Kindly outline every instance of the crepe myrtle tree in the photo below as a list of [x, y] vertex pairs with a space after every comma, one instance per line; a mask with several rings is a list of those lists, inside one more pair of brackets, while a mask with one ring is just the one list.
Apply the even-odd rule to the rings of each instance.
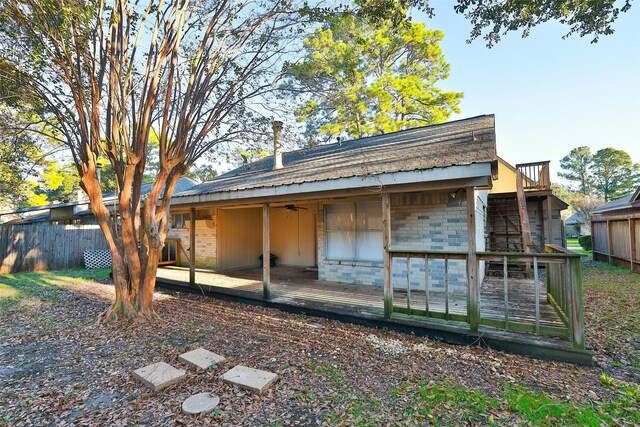
[[[289, 0], [263, 1], [240, 0], [153, 2], [118, 0], [108, 3], [102, 0], [1, 0], [0, 5], [0, 79], [10, 79], [45, 103], [43, 118], [56, 130], [70, 151], [80, 178], [80, 185], [89, 197], [93, 214], [106, 239], [112, 258], [115, 301], [100, 317], [101, 322], [121, 318], [154, 318], [153, 298], [158, 260], [168, 232], [170, 198], [179, 179], [197, 159], [217, 144], [247, 136], [253, 103], [276, 85], [279, 57], [284, 55], [304, 18]], [[96, 171], [98, 158], [107, 160], [115, 174], [119, 218], [114, 218], [102, 200], [102, 192]], [[143, 200], [141, 186], [144, 177], [147, 147], [152, 133], [157, 137], [158, 151], [157, 175], [150, 191]]]

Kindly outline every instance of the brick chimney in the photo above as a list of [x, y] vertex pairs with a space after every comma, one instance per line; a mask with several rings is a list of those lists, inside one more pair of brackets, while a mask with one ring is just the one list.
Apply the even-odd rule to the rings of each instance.
[[273, 128], [274, 150], [274, 170], [283, 168], [282, 155], [282, 145], [281, 140], [283, 123], [280, 121], [273, 121], [272, 128]]

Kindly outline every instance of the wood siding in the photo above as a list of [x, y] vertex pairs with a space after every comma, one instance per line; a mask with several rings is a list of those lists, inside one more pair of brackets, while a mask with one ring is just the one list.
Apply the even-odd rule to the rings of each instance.
[[316, 217], [316, 204], [296, 204], [300, 209], [296, 211], [291, 211], [284, 208], [274, 207], [270, 208], [270, 240], [271, 252], [278, 257], [277, 264], [285, 266], [316, 266], [316, 242], [315, 237]]
[[35, 271], [50, 270], [80, 267], [84, 265], [83, 255], [85, 250], [91, 250], [108, 249], [103, 234], [97, 225], [57, 225], [44, 222], [43, 223], [11, 225], [5, 224], [0, 226], [0, 274], [13, 273], [23, 271]]
[[259, 257], [262, 253], [262, 208], [240, 208], [238, 209], [218, 209], [217, 214], [217, 269], [224, 270], [245, 267], [261, 266]]
[[614, 221], [610, 222], [610, 226], [612, 249], [611, 254], [619, 258], [630, 259], [630, 234], [628, 221], [624, 220], [622, 221]]
[[593, 224], [593, 233], [592, 238], [593, 250], [599, 252], [603, 254], [609, 254], [608, 239], [607, 222], [598, 222]]
[[507, 162], [500, 158], [498, 158], [498, 170], [497, 179], [493, 180], [493, 184], [489, 192], [493, 194], [504, 193], [515, 193], [517, 189], [516, 184], [516, 178], [517, 170], [508, 164]]

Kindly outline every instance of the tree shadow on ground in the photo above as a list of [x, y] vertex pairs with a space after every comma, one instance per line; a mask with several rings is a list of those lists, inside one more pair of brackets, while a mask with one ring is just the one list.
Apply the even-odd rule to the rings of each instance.
[[110, 283], [109, 274], [110, 268], [89, 270], [81, 269], [64, 270], [41, 272], [21, 273], [0, 275], [0, 315], [17, 308], [27, 299], [38, 299], [43, 301], [54, 302], [59, 301], [62, 295], [71, 291], [65, 288], [64, 284], [77, 284], [88, 281], [92, 281], [100, 283]]

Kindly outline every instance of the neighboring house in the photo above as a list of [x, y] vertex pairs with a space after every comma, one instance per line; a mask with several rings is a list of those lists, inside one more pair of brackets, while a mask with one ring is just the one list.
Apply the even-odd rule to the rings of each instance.
[[[78, 200], [66, 203], [58, 203], [42, 206], [37, 206], [4, 211], [0, 213], [0, 224], [26, 224], [42, 222], [48, 222], [54, 224], [95, 224], [95, 219], [91, 210], [89, 201], [81, 190], [78, 190]], [[115, 191], [103, 194], [103, 200], [107, 207], [112, 212], [117, 211], [118, 201]], [[196, 185], [195, 181], [185, 177], [181, 177], [176, 186], [176, 191], [184, 191]], [[141, 195], [144, 196], [150, 192], [153, 184], [148, 183], [141, 186]]]
[[591, 221], [593, 253], [594, 260], [605, 261], [618, 266], [624, 267], [636, 272], [640, 272], [640, 186], [636, 191], [614, 201], [606, 203], [591, 211]]
[[583, 212], [576, 212], [564, 221], [566, 237], [575, 238], [585, 235], [589, 235], [591, 232], [591, 227], [589, 217]]

